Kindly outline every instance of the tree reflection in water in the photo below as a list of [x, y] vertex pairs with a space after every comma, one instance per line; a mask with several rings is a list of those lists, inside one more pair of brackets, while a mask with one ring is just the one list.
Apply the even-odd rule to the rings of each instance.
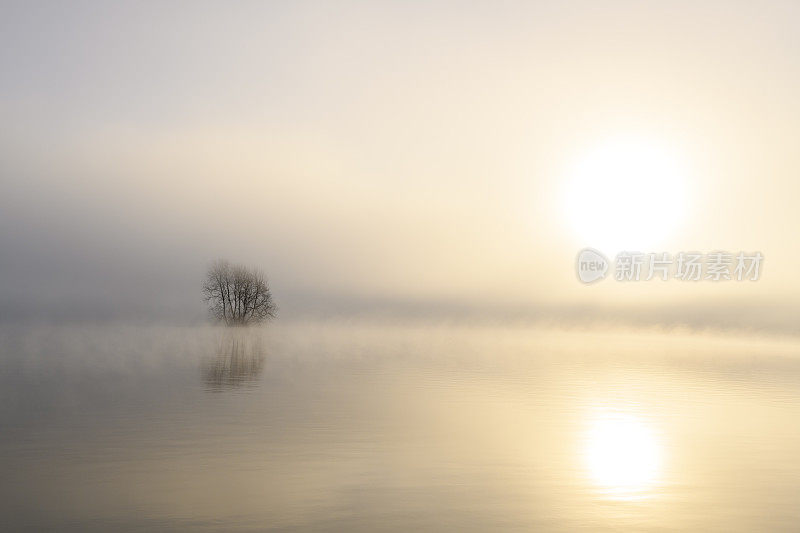
[[225, 334], [219, 341], [216, 351], [216, 356], [205, 361], [203, 372], [206, 390], [218, 392], [243, 387], [252, 387], [257, 385], [264, 365], [265, 358], [260, 337], [243, 335], [239, 332]]

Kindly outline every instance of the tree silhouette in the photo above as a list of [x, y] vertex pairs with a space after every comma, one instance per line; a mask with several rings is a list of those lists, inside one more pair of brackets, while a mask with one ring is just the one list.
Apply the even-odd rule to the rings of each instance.
[[264, 321], [274, 317], [277, 309], [273, 301], [269, 286], [262, 272], [257, 269], [250, 269], [242, 265], [231, 265], [228, 261], [219, 260], [212, 264], [207, 273], [203, 286], [204, 299], [207, 303], [213, 317], [227, 325], [247, 325]]

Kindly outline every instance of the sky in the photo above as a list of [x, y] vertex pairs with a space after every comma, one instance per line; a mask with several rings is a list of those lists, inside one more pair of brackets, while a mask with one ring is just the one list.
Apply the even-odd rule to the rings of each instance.
[[[793, 229], [798, 226], [800, 95], [800, 6], [792, 2], [432, 2], [223, 2], [1, 3], [0, 14], [0, 320], [33, 317], [77, 318], [150, 317], [196, 320], [204, 314], [199, 288], [205, 268], [218, 257], [264, 269], [284, 315], [372, 314], [526, 316], [565, 319], [612, 316], [629, 321], [766, 327], [793, 331], [800, 314], [800, 283], [794, 272], [800, 253]], [[617, 245], [645, 252], [760, 251], [765, 257], [761, 280], [749, 283], [578, 283], [574, 269], [576, 253], [587, 245], [615, 254]], [[608, 146], [620, 146], [623, 166], [648, 153], [633, 182], [600, 187], [596, 203], [586, 190], [609, 177], [595, 171]], [[595, 203], [591, 218], [575, 213], [576, 197]]]

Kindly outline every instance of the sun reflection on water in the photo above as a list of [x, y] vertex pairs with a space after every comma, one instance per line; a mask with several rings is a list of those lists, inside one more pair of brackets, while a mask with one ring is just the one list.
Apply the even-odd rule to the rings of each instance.
[[629, 500], [649, 498], [653, 495], [652, 489], [658, 483], [663, 461], [663, 447], [653, 426], [639, 416], [617, 412], [601, 412], [595, 414], [589, 423], [586, 435], [584, 454], [585, 465], [591, 482], [608, 498]]

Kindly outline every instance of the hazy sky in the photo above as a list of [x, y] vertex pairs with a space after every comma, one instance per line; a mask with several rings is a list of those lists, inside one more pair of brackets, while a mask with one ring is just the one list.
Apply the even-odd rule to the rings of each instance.
[[[83, 316], [143, 314], [203, 316], [198, 287], [206, 264], [219, 256], [265, 268], [280, 306], [289, 313], [354, 308], [536, 310], [558, 308], [564, 315], [648, 305], [675, 315], [703, 316], [707, 308], [726, 318], [766, 306], [790, 325], [798, 315], [800, 247], [794, 234], [798, 227], [800, 108], [800, 5], [793, 2], [574, 2], [398, 3], [2, 2], [0, 9], [0, 309], [5, 319], [19, 312]], [[766, 257], [761, 281], [748, 284], [614, 283], [585, 287], [576, 281], [572, 263], [581, 246], [601, 246], [576, 231], [569, 205], [572, 170], [599, 146], [622, 137], [653, 146], [681, 168], [678, 197], [653, 206], [653, 217], [673, 216], [675, 224], [661, 238], [634, 244], [644, 251], [761, 251]], [[642, 190], [674, 186], [646, 175]]]

